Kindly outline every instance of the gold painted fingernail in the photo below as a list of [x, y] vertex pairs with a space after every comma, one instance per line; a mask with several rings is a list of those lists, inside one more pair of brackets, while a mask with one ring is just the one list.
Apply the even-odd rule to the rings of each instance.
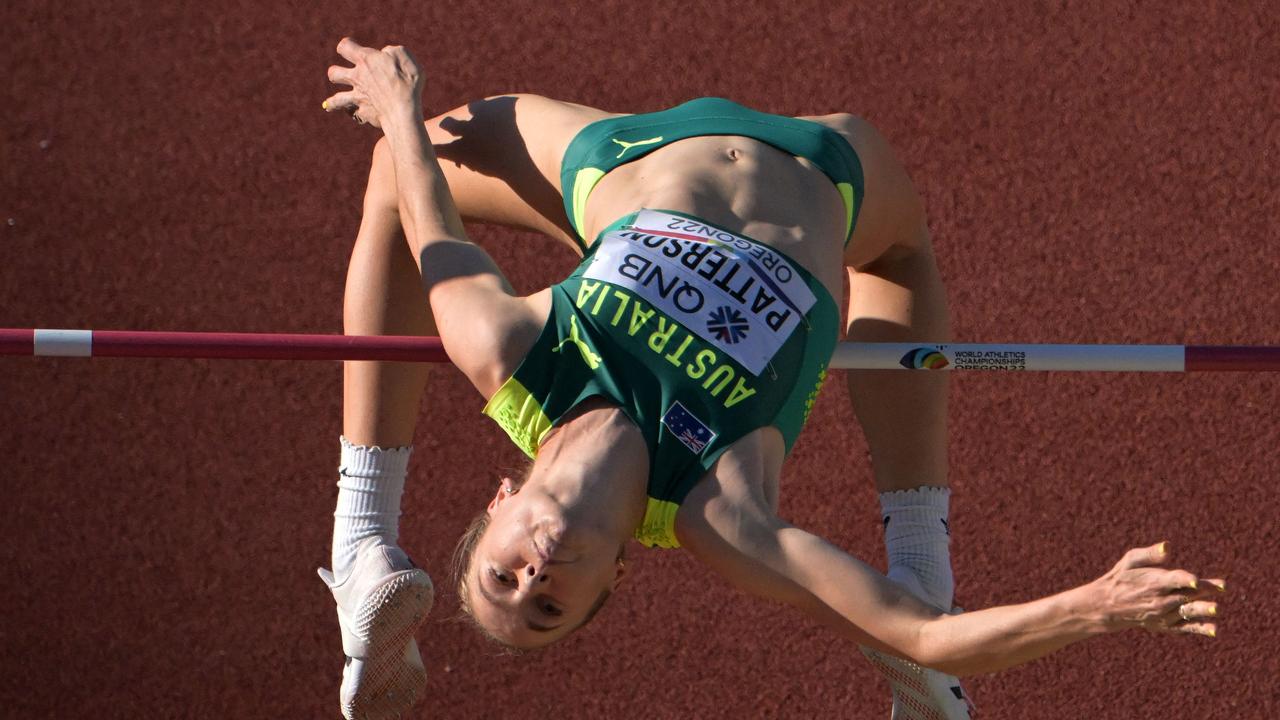
[[1193, 578], [1190, 583], [1190, 589], [1195, 590], [1199, 589], [1198, 588], [1198, 582], [1197, 580]]
[[1207, 635], [1212, 638], [1216, 638], [1216, 629], [1211, 628], [1207, 631]]
[[1212, 606], [1207, 610], [1207, 615], [1212, 616], [1217, 616], [1217, 606]]
[[329, 108], [328, 109], [328, 104], [327, 100], [326, 100], [322, 102], [322, 108], [327, 112]]
[[1157, 553], [1161, 555], [1165, 555], [1168, 551], [1168, 547], [1169, 543], [1166, 541], [1162, 541], [1157, 548]]

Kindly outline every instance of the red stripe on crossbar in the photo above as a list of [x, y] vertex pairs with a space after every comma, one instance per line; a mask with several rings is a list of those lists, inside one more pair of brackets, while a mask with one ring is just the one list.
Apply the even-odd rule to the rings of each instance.
[[238, 359], [357, 360], [443, 362], [449, 360], [438, 337], [379, 336], [375, 337], [291, 334], [95, 331], [93, 338], [93, 356], [98, 357], [148, 357]]
[[1212, 346], [1187, 346], [1185, 350], [1186, 355], [1185, 364], [1185, 371], [1280, 371], [1280, 347]]
[[35, 350], [34, 341], [34, 329], [0, 329], [0, 355], [34, 355]]

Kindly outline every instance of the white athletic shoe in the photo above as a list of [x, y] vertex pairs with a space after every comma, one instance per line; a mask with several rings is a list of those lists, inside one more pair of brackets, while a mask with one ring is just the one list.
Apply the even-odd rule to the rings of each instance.
[[893, 699], [891, 720], [970, 720], [973, 706], [957, 678], [923, 667], [904, 659], [860, 646], [862, 652], [872, 664], [891, 684]]
[[349, 576], [339, 585], [330, 571], [320, 568], [319, 575], [334, 594], [346, 661], [340, 693], [340, 705], [343, 716], [349, 720], [378, 720], [398, 717], [412, 708], [426, 685], [426, 674], [413, 633], [426, 617], [433, 603], [433, 585], [426, 572], [416, 567], [403, 551], [375, 536], [363, 540], [357, 547], [356, 558]]

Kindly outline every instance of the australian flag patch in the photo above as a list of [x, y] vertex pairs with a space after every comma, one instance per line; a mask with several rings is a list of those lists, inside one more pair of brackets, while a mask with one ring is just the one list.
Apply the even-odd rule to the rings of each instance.
[[679, 401], [673, 403], [661, 419], [664, 426], [683, 444], [693, 453], [698, 454], [716, 437], [716, 433], [685, 408]]

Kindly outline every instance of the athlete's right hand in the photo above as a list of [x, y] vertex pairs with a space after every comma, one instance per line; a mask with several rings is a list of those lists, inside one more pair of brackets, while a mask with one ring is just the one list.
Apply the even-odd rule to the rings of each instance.
[[343, 38], [337, 45], [337, 52], [354, 66], [350, 67], [336, 65], [328, 67], [328, 79], [335, 84], [348, 85], [352, 89], [334, 94], [322, 104], [326, 111], [344, 110], [358, 121], [380, 128], [391, 119], [421, 122], [421, 98], [422, 78], [417, 62], [408, 50], [400, 46], [387, 46], [379, 50], [363, 46], [348, 38]]
[[1168, 542], [1163, 542], [1149, 547], [1131, 549], [1108, 573], [1090, 584], [1104, 621], [1110, 629], [1142, 628], [1152, 632], [1194, 634], [1216, 637], [1218, 610], [1217, 597], [1225, 593], [1225, 581], [1221, 579], [1201, 579], [1189, 571], [1178, 569], [1165, 569], [1170, 557]]

